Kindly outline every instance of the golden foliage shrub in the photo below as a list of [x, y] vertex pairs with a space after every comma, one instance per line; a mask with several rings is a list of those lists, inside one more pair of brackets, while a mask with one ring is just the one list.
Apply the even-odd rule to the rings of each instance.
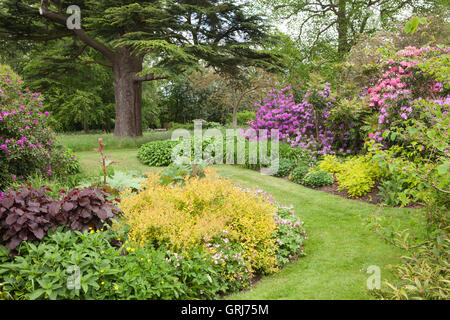
[[340, 173], [342, 170], [342, 165], [339, 161], [336, 156], [332, 155], [325, 155], [323, 160], [319, 163], [319, 166], [320, 170], [325, 171], [332, 174]]
[[373, 161], [371, 155], [361, 156], [353, 157], [345, 161], [341, 166], [340, 172], [336, 173], [336, 179], [338, 183], [338, 190], [340, 191], [347, 190], [348, 195], [355, 198], [363, 196], [370, 192], [374, 186], [376, 181], [380, 178], [382, 173], [378, 166]]
[[130, 226], [129, 240], [137, 246], [149, 242], [167, 245], [170, 249], [179, 251], [203, 245], [227, 231], [231, 242], [240, 244], [245, 252], [245, 260], [249, 262], [253, 270], [262, 273], [270, 273], [277, 270], [277, 262], [276, 253], [277, 247], [274, 235], [276, 228], [274, 217], [277, 210], [275, 206], [263, 197], [233, 185], [230, 180], [218, 177], [212, 169], [208, 168], [205, 172], [206, 176], [201, 179], [197, 177], [186, 179], [184, 185], [175, 185], [163, 186], [158, 182], [159, 176], [154, 173], [150, 173], [147, 180], [143, 184], [143, 190], [137, 194], [128, 194], [123, 197], [121, 204], [121, 209], [124, 213], [124, 218], [122, 222]]

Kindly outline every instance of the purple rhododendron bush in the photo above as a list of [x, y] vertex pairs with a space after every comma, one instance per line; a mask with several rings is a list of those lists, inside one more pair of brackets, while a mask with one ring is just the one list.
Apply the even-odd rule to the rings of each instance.
[[78, 169], [76, 157], [67, 152], [57, 143], [55, 134], [49, 126], [49, 112], [45, 111], [43, 104], [43, 98], [40, 93], [32, 92], [17, 75], [8, 68], [0, 66], [0, 186], [0, 190], [15, 180], [25, 180], [29, 176], [36, 173], [48, 177], [60, 176], [75, 173]]
[[[342, 134], [337, 134], [336, 128], [328, 123], [330, 111], [337, 101], [331, 95], [330, 83], [325, 83], [323, 87], [319, 90], [308, 90], [301, 103], [296, 104], [292, 93], [289, 93], [290, 87], [287, 87], [281, 90], [273, 90], [264, 101], [262, 105], [256, 104], [257, 109], [256, 114], [256, 120], [250, 122], [250, 126], [254, 129], [278, 129], [280, 132], [280, 138], [287, 142], [292, 146], [299, 146], [309, 150], [318, 155], [333, 154], [336, 146], [342, 141], [339, 151], [343, 152], [349, 132]], [[351, 150], [346, 149], [346, 153], [351, 153]], [[344, 129], [343, 125], [338, 129]]]

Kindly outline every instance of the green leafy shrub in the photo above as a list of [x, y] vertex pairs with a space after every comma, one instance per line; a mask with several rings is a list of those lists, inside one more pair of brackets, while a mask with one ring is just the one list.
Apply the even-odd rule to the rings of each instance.
[[280, 158], [283, 158], [291, 160], [295, 165], [302, 165], [309, 166], [313, 164], [315, 162], [311, 154], [307, 149], [296, 146], [293, 147], [286, 143], [280, 142], [279, 147], [279, 152]]
[[19, 256], [11, 257], [0, 246], [0, 290], [13, 299], [87, 299], [91, 300], [118, 299], [212, 299], [221, 294], [246, 287], [250, 280], [250, 273], [242, 257], [243, 253], [240, 248], [225, 242], [229, 240], [224, 236], [217, 239], [210, 252], [199, 248], [193, 248], [182, 253], [175, 253], [162, 246], [156, 249], [151, 246], [141, 247], [132, 246], [126, 242], [120, 248], [110, 245], [117, 242], [118, 234], [108, 229], [102, 232], [78, 232], [57, 230], [36, 245], [28, 242], [23, 243], [19, 249]]
[[279, 165], [278, 170], [274, 175], [278, 177], [283, 177], [288, 176], [291, 171], [295, 166], [295, 165], [291, 160], [282, 158], [279, 161]]
[[298, 258], [299, 257], [304, 255], [303, 246], [303, 242], [306, 238], [306, 233], [303, 227], [303, 222], [299, 218], [295, 216], [291, 208], [282, 207], [278, 209], [275, 219], [277, 226], [277, 230], [275, 236], [278, 244], [277, 255], [278, 265], [281, 267], [285, 265], [289, 262]]
[[173, 130], [181, 129], [190, 130], [194, 130], [194, 123], [189, 123], [185, 124], [173, 122], [170, 122], [170, 129]]
[[384, 174], [378, 187], [380, 191], [379, 195], [383, 196], [383, 203], [387, 205], [394, 206], [400, 205], [405, 206], [416, 199], [418, 181], [414, 175], [410, 175], [403, 171], [406, 167], [411, 166], [410, 162], [406, 161], [400, 157], [396, 157], [396, 152], [392, 153], [393, 149], [400, 149], [396, 146], [394, 146], [389, 150], [385, 150], [383, 155], [379, 154], [375, 154], [375, 158], [379, 167], [380, 167]]
[[206, 127], [206, 128], [210, 129], [208, 128], [220, 129], [222, 128], [222, 124], [218, 122], [207, 122]]
[[308, 174], [309, 170], [309, 167], [302, 165], [295, 168], [294, 169], [291, 173], [289, 177], [290, 180], [296, 183], [300, 184], [304, 183], [303, 182], [304, 177]]
[[140, 147], [138, 151], [138, 158], [145, 164], [151, 166], [167, 166], [172, 163], [172, 149], [179, 143], [176, 141], [166, 140], [164, 141], [154, 141], [146, 144]]
[[166, 186], [170, 184], [179, 184], [183, 185], [187, 177], [188, 178], [197, 177], [201, 178], [205, 177], [204, 169], [208, 166], [208, 162], [203, 162], [198, 164], [178, 163], [174, 163], [161, 172], [159, 181], [161, 184]]
[[138, 173], [130, 171], [123, 171], [115, 170], [113, 176], [109, 179], [107, 179], [107, 184], [112, 188], [120, 190], [123, 188], [127, 188], [135, 190], [141, 190], [141, 183], [146, 179], [138, 174]]
[[[236, 114], [237, 124], [239, 126], [246, 126], [249, 121], [251, 121], [255, 120], [255, 111], [241, 111]], [[227, 120], [227, 124], [232, 124], [232, 117], [229, 117]]]
[[331, 185], [334, 183], [334, 179], [332, 175], [330, 173], [323, 171], [314, 171], [309, 170], [311, 171], [307, 173], [303, 179], [303, 183], [304, 185], [309, 187], [316, 188], [324, 186]]

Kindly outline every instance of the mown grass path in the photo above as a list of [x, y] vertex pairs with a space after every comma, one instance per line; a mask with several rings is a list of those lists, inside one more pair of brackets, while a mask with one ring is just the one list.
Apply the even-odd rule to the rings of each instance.
[[[223, 176], [231, 178], [233, 182], [243, 187], [260, 188], [272, 194], [276, 201], [283, 205], [293, 205], [296, 214], [304, 221], [308, 236], [304, 247], [307, 255], [292, 263], [275, 275], [265, 276], [249, 290], [228, 296], [229, 299], [372, 299], [365, 283], [370, 275], [365, 272], [370, 265], [380, 266], [381, 272], [381, 280], [392, 279], [391, 266], [400, 263], [402, 251], [388, 244], [367, 229], [364, 219], [375, 212], [376, 206], [355, 200], [350, 200], [304, 187], [283, 179], [262, 175], [258, 172], [237, 167], [221, 165], [215, 167]], [[136, 150], [114, 150], [106, 152], [115, 160], [119, 160], [121, 169], [145, 172], [146, 168], [136, 160]], [[97, 161], [98, 154], [91, 152], [79, 152], [85, 172], [98, 172]], [[410, 212], [406, 209], [392, 208], [385, 209], [383, 214], [393, 216], [400, 220], [406, 220]]]

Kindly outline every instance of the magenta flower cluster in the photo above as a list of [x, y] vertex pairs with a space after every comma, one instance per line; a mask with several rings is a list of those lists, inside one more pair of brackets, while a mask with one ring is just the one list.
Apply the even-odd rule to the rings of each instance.
[[292, 146], [299, 146], [309, 150], [314, 154], [318, 155], [333, 154], [337, 151], [350, 153], [350, 150], [345, 150], [345, 137], [348, 137], [348, 131], [341, 140], [342, 146], [338, 150], [334, 150], [333, 146], [336, 140], [336, 133], [328, 123], [328, 119], [330, 114], [330, 109], [335, 105], [335, 100], [331, 95], [330, 83], [326, 83], [322, 90], [314, 91], [308, 90], [300, 104], [295, 103], [291, 88], [287, 87], [281, 90], [273, 90], [266, 98], [262, 104], [254, 104], [257, 108], [255, 120], [249, 123], [250, 127], [256, 130], [266, 129], [269, 134], [271, 129], [278, 129], [280, 139], [288, 143]]

